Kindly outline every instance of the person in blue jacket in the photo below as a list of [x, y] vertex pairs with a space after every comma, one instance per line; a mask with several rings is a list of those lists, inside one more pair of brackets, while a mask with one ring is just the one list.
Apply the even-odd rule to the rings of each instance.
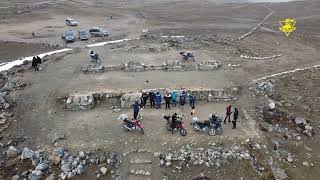
[[175, 107], [176, 107], [178, 94], [176, 91], [173, 91], [171, 94], [172, 106]]
[[140, 109], [140, 105], [138, 101], [134, 101], [136, 102], [131, 106], [133, 106], [134, 118], [134, 120], [137, 120], [137, 117], [139, 113]]
[[161, 109], [161, 102], [162, 98], [160, 92], [158, 92], [157, 91], [155, 100], [156, 102], [156, 109]]
[[194, 107], [195, 105], [196, 100], [196, 96], [194, 94], [190, 94], [189, 99], [190, 107]]

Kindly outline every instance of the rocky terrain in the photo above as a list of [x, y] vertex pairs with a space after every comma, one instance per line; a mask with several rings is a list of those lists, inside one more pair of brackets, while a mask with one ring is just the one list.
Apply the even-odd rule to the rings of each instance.
[[[35, 0], [29, 1], [11, 0], [0, 3], [0, 67], [19, 58], [22, 64], [0, 72], [0, 179], [134, 179], [242, 179], [318, 179], [320, 154], [319, 137], [319, 62], [319, 11], [320, 5], [318, 1], [269, 2], [259, 3], [220, 1], [204, 1], [198, 2], [190, 0], [159, 1], [151, 0], [93, 1], [73, 0], [45, 1]], [[210, 136], [205, 132], [195, 132], [192, 128], [189, 104], [185, 109], [173, 107], [169, 110], [157, 110], [148, 106], [141, 111], [142, 123], [145, 134], [124, 131], [118, 118], [120, 114], [132, 115], [131, 105], [142, 93], [149, 90], [158, 91], [162, 94], [167, 90], [186, 90], [197, 95], [196, 116], [201, 120], [206, 120], [211, 112], [224, 118], [226, 106], [230, 104], [239, 109], [240, 115], [236, 130], [232, 128], [231, 123], [223, 124], [223, 131], [221, 135]], [[105, 27], [111, 34], [107, 37], [92, 37], [87, 41], [77, 41], [67, 45], [61, 38], [61, 32], [70, 29], [76, 30], [93, 26]], [[178, 133], [173, 134], [166, 129], [164, 115], [171, 115], [176, 112], [181, 114], [187, 131], [187, 136], [182, 136]], [[288, 37], [278, 30], [278, 21], [290, 17], [297, 21], [297, 30]], [[33, 71], [30, 61], [22, 58], [70, 47], [67, 52], [44, 55], [39, 71]], [[101, 67], [88, 61], [88, 49], [96, 50], [102, 61]], [[192, 52], [196, 62], [184, 62], [179, 52]], [[80, 22], [78, 27], [69, 27], [64, 24], [67, 17], [74, 17]]]

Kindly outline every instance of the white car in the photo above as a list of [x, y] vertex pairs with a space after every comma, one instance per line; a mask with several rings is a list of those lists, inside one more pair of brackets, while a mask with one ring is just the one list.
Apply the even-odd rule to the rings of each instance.
[[66, 19], [66, 24], [69, 26], [77, 26], [78, 24], [78, 23], [75, 19], [69, 18]]

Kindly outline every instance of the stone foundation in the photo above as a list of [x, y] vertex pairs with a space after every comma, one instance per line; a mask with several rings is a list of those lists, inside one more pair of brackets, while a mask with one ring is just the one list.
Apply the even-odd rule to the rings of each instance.
[[69, 96], [66, 101], [66, 109], [72, 111], [86, 110], [91, 109], [94, 107], [94, 103], [95, 99], [94, 99], [93, 95], [76, 95], [72, 96]]
[[[131, 106], [137, 99], [140, 103], [140, 98], [143, 92], [147, 93], [151, 91], [156, 92], [160, 92], [163, 99], [165, 92], [169, 90], [171, 92], [176, 91], [179, 95], [182, 91], [186, 91], [188, 95], [193, 94], [197, 97], [197, 101], [215, 102], [224, 101], [230, 101], [236, 99], [229, 95], [222, 89], [181, 89], [175, 90], [163, 88], [159, 89], [145, 89], [138, 92], [123, 92], [119, 91], [99, 92], [94, 93], [90, 95], [84, 96], [71, 96], [67, 98], [66, 105], [67, 109], [73, 111], [81, 110], [85, 110], [93, 108], [94, 102], [106, 104], [108, 106], [112, 107], [131, 108]], [[187, 95], [187, 102], [189, 102], [189, 98]], [[164, 103], [164, 100], [161, 101]], [[179, 104], [179, 98], [178, 101]]]
[[130, 61], [122, 64], [118, 66], [97, 67], [94, 65], [86, 65], [81, 68], [84, 73], [95, 72], [113, 71], [114, 71], [137, 72], [163, 70], [164, 71], [210, 71], [220, 69], [221, 65], [218, 61], [212, 60], [208, 61], [204, 61], [199, 64], [195, 62], [182, 62], [177, 60], [175, 61], [168, 61], [161, 65], [146, 65], [142, 63], [138, 62]]
[[105, 71], [105, 67], [103, 66], [99, 66], [92, 64], [86, 64], [88, 65], [83, 65], [82, 68], [81, 68], [84, 73], [103, 73]]

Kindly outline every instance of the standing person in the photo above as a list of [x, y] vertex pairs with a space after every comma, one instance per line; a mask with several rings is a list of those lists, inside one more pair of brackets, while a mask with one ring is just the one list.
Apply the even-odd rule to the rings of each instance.
[[134, 119], [135, 120], [137, 120], [137, 116], [138, 116], [140, 110], [140, 106], [138, 101], [137, 99], [133, 105]]
[[174, 107], [176, 107], [178, 94], [176, 91], [174, 91], [171, 93], [172, 105]]
[[190, 94], [189, 99], [190, 103], [190, 107], [194, 107], [195, 105], [196, 100], [196, 96], [194, 94]]
[[232, 122], [230, 120], [230, 115], [232, 114], [231, 109], [232, 106], [230, 104], [228, 107], [227, 105], [226, 112], [226, 116], [224, 120], [224, 124], [226, 124], [226, 120], [228, 117], [228, 122]]
[[143, 104], [144, 102], [144, 107], [146, 107], [147, 103], [148, 96], [147, 92], [145, 92], [142, 94]]
[[160, 92], [157, 92], [155, 99], [156, 103], [156, 109], [161, 109], [161, 100], [162, 100]]
[[169, 109], [170, 111], [170, 107], [171, 95], [168, 91], [164, 97], [165, 101], [166, 109]]
[[141, 94], [140, 101], [140, 108], [144, 108], [145, 106], [143, 98], [143, 96]]
[[153, 91], [151, 91], [149, 92], [150, 106], [151, 108], [155, 108], [155, 95]]
[[34, 69], [34, 71], [37, 71], [37, 60], [35, 56], [34, 58], [33, 56], [31, 65]]
[[184, 91], [182, 91], [180, 95], [179, 101], [180, 99], [180, 105], [181, 111], [184, 111], [184, 107], [186, 102], [186, 92]]
[[236, 128], [236, 124], [239, 114], [239, 112], [237, 108], [235, 108], [234, 111], [232, 125], [233, 123], [233, 128], [231, 129], [235, 129]]

